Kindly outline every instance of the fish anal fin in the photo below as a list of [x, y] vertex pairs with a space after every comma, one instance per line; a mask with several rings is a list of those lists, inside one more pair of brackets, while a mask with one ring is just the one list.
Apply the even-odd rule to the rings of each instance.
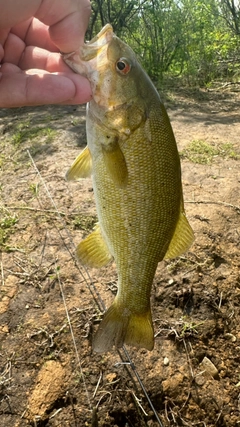
[[164, 257], [164, 259], [171, 259], [181, 255], [182, 254], [188, 250], [192, 244], [194, 240], [194, 234], [192, 229], [183, 211], [181, 211], [177, 225], [174, 234], [170, 243], [167, 251]]
[[126, 187], [128, 179], [128, 172], [125, 158], [123, 153], [119, 145], [118, 140], [107, 144], [102, 145], [102, 149], [104, 161], [107, 170], [112, 179], [117, 187], [122, 188]]
[[85, 178], [90, 176], [92, 171], [92, 160], [90, 152], [88, 147], [85, 147], [84, 149], [78, 156], [73, 163], [69, 169], [66, 174], [66, 180], [68, 181], [77, 180], [81, 178]]
[[127, 344], [139, 348], [145, 348], [149, 350], [152, 350], [154, 346], [154, 336], [150, 309], [142, 314], [138, 314], [132, 313], [127, 309], [118, 305], [116, 299], [106, 312], [97, 332], [96, 333], [93, 340], [93, 351], [102, 353], [113, 350], [113, 347], [120, 348], [125, 344]]
[[76, 250], [76, 254], [78, 259], [84, 266], [91, 267], [99, 268], [106, 265], [112, 260], [112, 256], [109, 251], [107, 246], [102, 236], [100, 229], [99, 224], [97, 224], [94, 231], [88, 236], [83, 240], [81, 241]]

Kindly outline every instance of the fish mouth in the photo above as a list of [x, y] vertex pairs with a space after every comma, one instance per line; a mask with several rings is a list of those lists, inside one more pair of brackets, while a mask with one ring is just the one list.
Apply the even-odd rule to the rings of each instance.
[[77, 51], [65, 54], [62, 54], [64, 61], [76, 72], [88, 78], [91, 72], [91, 71], [95, 70], [105, 64], [106, 58], [106, 50], [114, 35], [112, 26], [110, 24], [106, 24], [102, 29], [93, 39], [86, 43]]

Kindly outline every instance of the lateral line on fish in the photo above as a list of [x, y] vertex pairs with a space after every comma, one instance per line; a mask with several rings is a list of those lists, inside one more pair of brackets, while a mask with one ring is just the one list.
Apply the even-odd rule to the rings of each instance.
[[[97, 304], [101, 312], [104, 313], [107, 309], [105, 304], [95, 286], [89, 273], [87, 268], [79, 264], [73, 252], [76, 248], [71, 235], [62, 216], [58, 209], [56, 204], [53, 199], [45, 181], [40, 172], [29, 150], [26, 150], [34, 169], [43, 185], [45, 191], [67, 235], [71, 244], [71, 250], [68, 246], [65, 241], [64, 237], [58, 227], [55, 227], [60, 236], [65, 247], [69, 253], [77, 269], [82, 277], [94, 300]], [[162, 423], [142, 381], [136, 367], [129, 354], [124, 344], [121, 350], [124, 352], [125, 358], [118, 348], [117, 352], [122, 362], [120, 362], [125, 368], [134, 386], [135, 386], [135, 382], [127, 367], [127, 364], [131, 368], [140, 386], [149, 405], [153, 412], [160, 427], [164, 427]], [[66, 313], [71, 335], [77, 360], [83, 380], [85, 391], [91, 412], [93, 409], [86, 385], [84, 373], [82, 371], [81, 361], [77, 347], [74, 335], [63, 289], [58, 272], [56, 267], [56, 272], [63, 302]], [[87, 276], [87, 280], [83, 273], [80, 269], [83, 269]], [[88, 282], [89, 279], [90, 285]]]

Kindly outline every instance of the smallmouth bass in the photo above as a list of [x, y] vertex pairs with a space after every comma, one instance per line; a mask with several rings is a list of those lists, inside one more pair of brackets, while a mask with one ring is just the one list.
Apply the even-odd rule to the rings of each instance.
[[111, 25], [107, 24], [96, 37], [75, 52], [63, 55], [64, 60], [74, 71], [87, 77], [91, 85], [93, 97], [87, 107], [87, 146], [77, 158], [67, 173], [66, 180], [74, 180], [92, 175], [93, 185], [99, 222], [92, 233], [77, 246], [77, 256], [83, 265], [93, 267], [102, 267], [114, 258], [118, 276], [118, 292], [111, 306], [106, 312], [93, 341], [93, 351], [104, 352], [127, 344], [152, 350], [154, 346], [154, 335], [150, 303], [150, 295], [153, 280], [158, 263], [165, 258], [174, 258], [187, 250], [195, 238], [184, 212], [179, 155], [169, 118], [154, 85], [139, 63], [132, 49], [118, 38], [113, 32]]

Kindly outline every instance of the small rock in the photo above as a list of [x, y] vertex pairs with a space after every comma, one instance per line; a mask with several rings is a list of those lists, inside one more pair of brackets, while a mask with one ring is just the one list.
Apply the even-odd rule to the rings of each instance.
[[205, 356], [199, 366], [203, 370], [214, 378], [218, 378], [218, 371], [214, 364], [206, 357]]
[[66, 377], [66, 372], [62, 366], [59, 362], [52, 360], [48, 360], [43, 366], [39, 372], [35, 382], [35, 385], [29, 398], [28, 402], [29, 406], [30, 418], [37, 419], [44, 419], [48, 411], [56, 400], [62, 397], [67, 390], [68, 384]]
[[110, 383], [114, 382], [117, 378], [117, 374], [115, 373], [111, 373], [107, 374], [105, 378], [106, 378], [107, 382]]
[[200, 386], [205, 385], [203, 384], [207, 381], [206, 380], [202, 374], [198, 375], [195, 377], [195, 383]]
[[6, 312], [7, 311], [12, 298], [14, 297], [17, 292], [18, 288], [18, 278], [12, 275], [10, 275], [6, 278], [4, 287], [1, 289], [4, 290], [5, 295], [2, 298], [0, 302], [0, 314], [2, 314]]
[[9, 329], [7, 324], [3, 324], [5, 325], [1, 325], [0, 328], [0, 333], [9, 333]]
[[165, 356], [163, 362], [164, 366], [168, 366], [169, 364], [169, 359], [166, 357]]
[[236, 336], [230, 333], [226, 333], [225, 335], [225, 339], [226, 338], [232, 342], [234, 342], [232, 343], [236, 342], [237, 339]]

